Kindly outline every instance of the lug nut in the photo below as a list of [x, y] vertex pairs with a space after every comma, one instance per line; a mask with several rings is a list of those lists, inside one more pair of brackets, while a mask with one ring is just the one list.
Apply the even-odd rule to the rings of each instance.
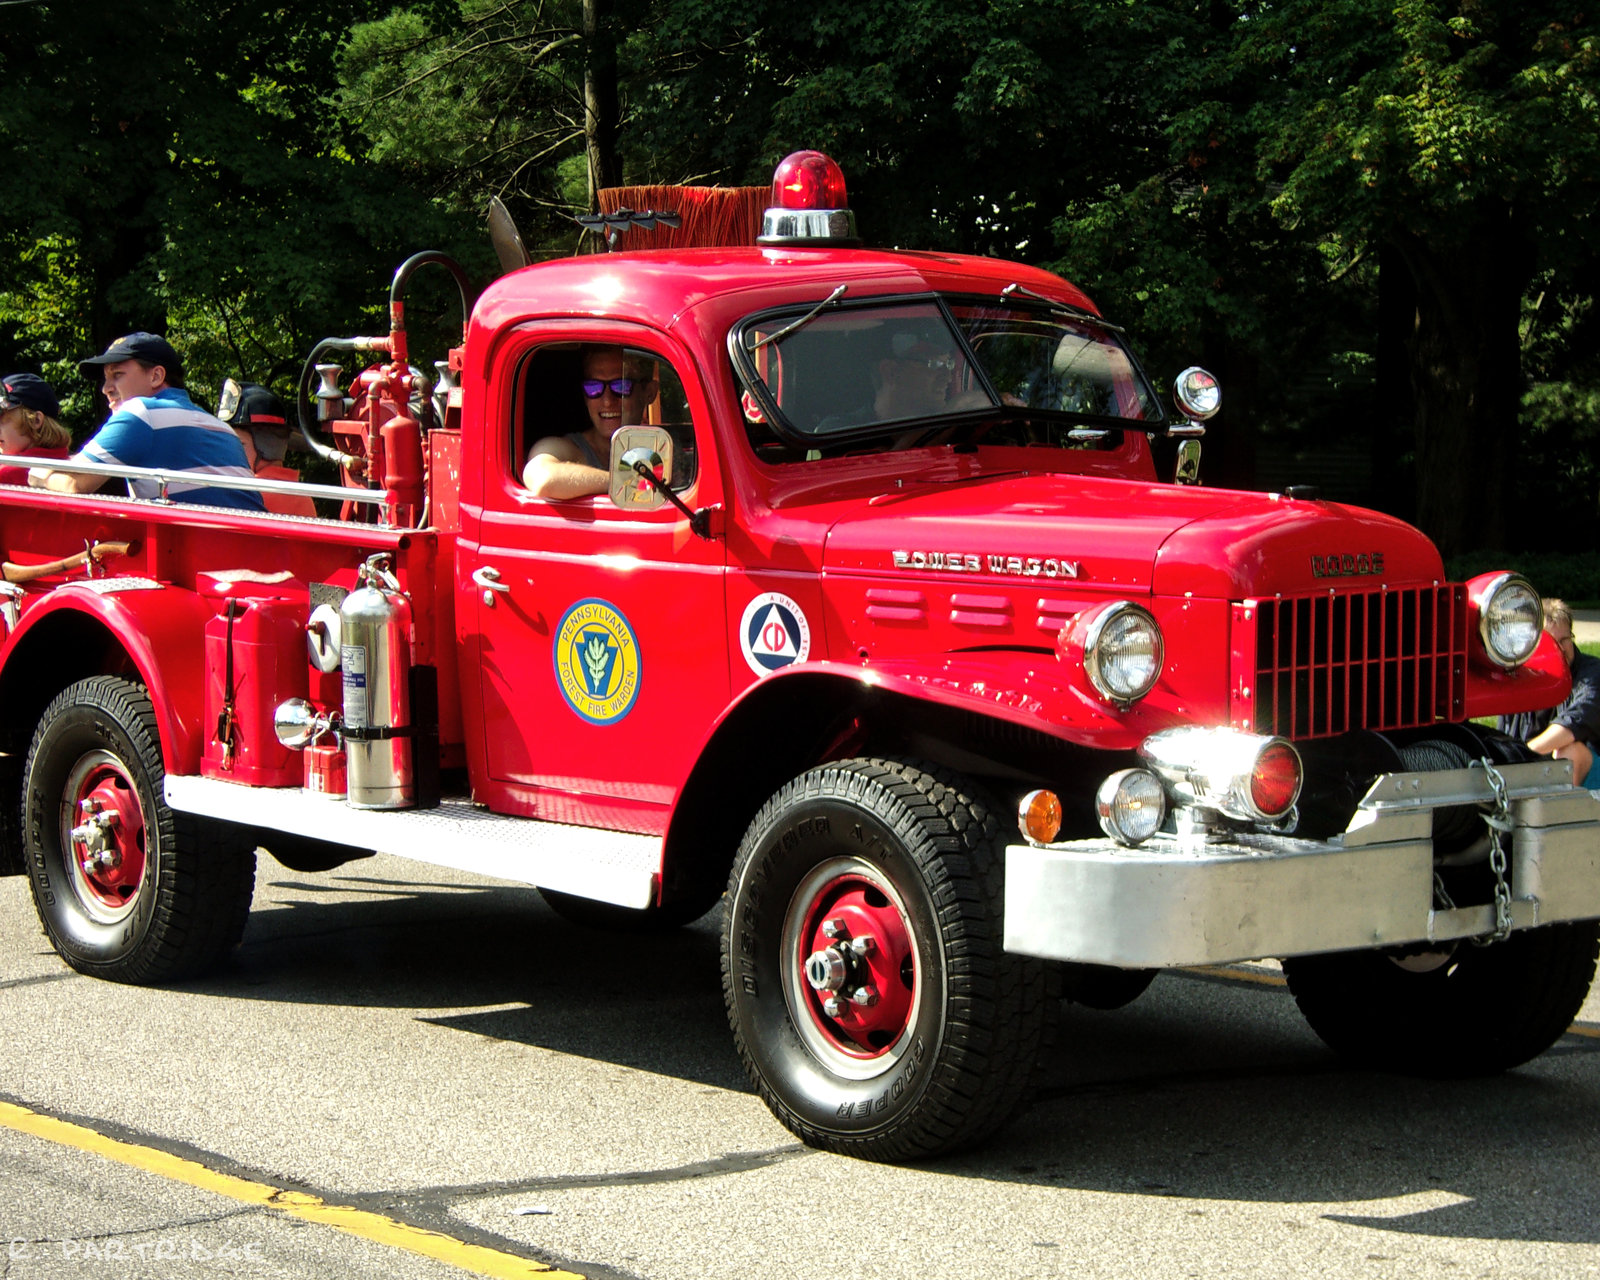
[[844, 1005], [835, 997], [830, 997], [823, 1002], [823, 1009], [826, 1015], [832, 1018], [839, 1018], [844, 1011]]
[[873, 987], [867, 985], [859, 988], [851, 994], [850, 998], [853, 1003], [861, 1007], [867, 1008], [877, 1005], [880, 997]]
[[832, 939], [847, 936], [846, 924], [843, 920], [835, 918], [827, 920], [821, 925], [821, 933], [826, 937]]
[[876, 948], [875, 939], [870, 935], [863, 935], [851, 940], [849, 944], [851, 951], [858, 956], [864, 956], [872, 953]]

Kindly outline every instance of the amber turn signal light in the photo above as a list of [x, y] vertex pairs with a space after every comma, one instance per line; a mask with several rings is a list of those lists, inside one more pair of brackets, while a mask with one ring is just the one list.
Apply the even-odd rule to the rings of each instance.
[[1053, 792], [1046, 790], [1035, 790], [1026, 794], [1019, 803], [1018, 820], [1021, 833], [1031, 844], [1046, 845], [1054, 842], [1059, 834], [1062, 822], [1062, 806], [1059, 797]]

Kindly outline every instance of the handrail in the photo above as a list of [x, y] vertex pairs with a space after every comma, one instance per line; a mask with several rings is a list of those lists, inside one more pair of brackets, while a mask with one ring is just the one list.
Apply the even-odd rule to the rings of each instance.
[[0, 454], [0, 465], [153, 481], [161, 485], [161, 493], [154, 501], [173, 502], [166, 494], [166, 485], [177, 482], [190, 483], [209, 487], [342, 500], [377, 505], [386, 502], [386, 491], [252, 477], [245, 478], [190, 471], [183, 471], [81, 462], [70, 459], [55, 459]]

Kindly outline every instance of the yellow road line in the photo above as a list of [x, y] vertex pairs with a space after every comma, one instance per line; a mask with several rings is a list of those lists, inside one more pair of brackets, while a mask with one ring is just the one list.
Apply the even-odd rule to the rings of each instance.
[[43, 1115], [17, 1105], [0, 1101], [0, 1124], [17, 1131], [98, 1155], [201, 1189], [297, 1218], [326, 1225], [358, 1237], [411, 1252], [497, 1280], [584, 1280], [581, 1276], [480, 1245], [476, 1245], [349, 1206], [332, 1205], [315, 1196], [225, 1174], [188, 1159], [106, 1136], [83, 1126]]
[[1568, 1029], [1567, 1033], [1592, 1038], [1600, 1038], [1600, 1025], [1574, 1023]]
[[1280, 972], [1231, 966], [1193, 966], [1180, 971], [1193, 973], [1209, 977], [1283, 988], [1285, 980]]

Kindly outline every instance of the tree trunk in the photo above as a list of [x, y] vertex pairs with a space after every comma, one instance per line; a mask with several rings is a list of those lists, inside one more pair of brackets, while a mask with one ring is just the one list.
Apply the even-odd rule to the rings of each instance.
[[1483, 207], [1461, 236], [1447, 242], [1401, 233], [1392, 240], [1416, 284], [1416, 316], [1408, 347], [1416, 415], [1417, 523], [1447, 556], [1475, 548], [1505, 548], [1511, 459], [1516, 445], [1521, 382], [1518, 322], [1521, 297], [1531, 275], [1532, 255], [1510, 207]]
[[617, 147], [620, 119], [615, 37], [611, 24], [612, 0], [582, 0], [582, 23], [586, 52], [584, 83], [585, 111], [585, 135], [588, 160], [589, 206], [591, 213], [598, 210], [597, 191], [602, 188], [621, 185], [622, 176]]
[[1417, 286], [1402, 251], [1389, 240], [1378, 245], [1378, 289], [1374, 392], [1376, 402], [1371, 447], [1373, 505], [1390, 515], [1416, 523], [1415, 405], [1410, 350], [1417, 323]]

